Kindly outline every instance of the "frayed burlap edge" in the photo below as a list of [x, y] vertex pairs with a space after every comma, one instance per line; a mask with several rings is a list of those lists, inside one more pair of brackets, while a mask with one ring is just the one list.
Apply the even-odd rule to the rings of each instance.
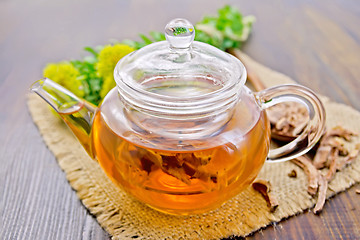
[[[250, 187], [214, 211], [199, 215], [189, 216], [174, 216], [163, 214], [153, 210], [133, 199], [120, 190], [108, 179], [94, 160], [90, 159], [77, 141], [63, 123], [50, 112], [48, 107], [36, 95], [30, 95], [28, 99], [28, 106], [33, 119], [49, 149], [53, 152], [71, 185], [87, 209], [95, 216], [102, 227], [115, 239], [131, 239], [135, 237], [142, 239], [215, 239], [233, 236], [245, 236], [272, 223], [302, 212], [314, 206], [316, 199], [312, 198], [306, 191], [307, 179], [302, 170], [290, 162], [278, 163], [266, 163], [259, 176], [270, 181], [273, 186], [273, 192], [277, 195], [279, 202], [279, 207], [274, 213], [270, 213], [264, 199]], [[327, 113], [327, 127], [330, 128], [337, 125], [341, 125], [355, 132], [360, 132], [360, 113], [348, 106], [332, 102], [322, 96]], [[341, 172], [336, 173], [335, 177], [329, 184], [328, 198], [360, 181], [360, 159], [358, 158]], [[267, 68], [255, 62], [244, 54], [242, 60], [269, 86], [293, 82], [290, 78]], [[347, 147], [351, 149], [360, 142], [360, 138], [356, 136], [351, 143], [346, 143]], [[286, 175], [294, 168], [298, 174], [298, 178], [290, 178]]]

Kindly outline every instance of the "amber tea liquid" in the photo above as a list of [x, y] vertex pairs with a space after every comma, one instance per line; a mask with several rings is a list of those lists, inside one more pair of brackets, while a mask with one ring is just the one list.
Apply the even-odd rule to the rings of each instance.
[[[100, 111], [96, 114], [93, 125], [92, 137], [95, 155], [101, 166], [114, 183], [143, 202], [160, 211], [175, 214], [193, 214], [203, 212], [218, 207], [226, 200], [234, 196], [251, 183], [255, 179], [265, 160], [269, 149], [269, 124], [265, 112], [260, 112], [254, 122], [253, 115], [244, 103], [245, 99], [237, 105], [233, 118], [214, 136], [198, 141], [188, 141], [185, 145], [179, 141], [144, 133], [138, 140], [129, 140], [129, 132], [117, 133], [110, 128]], [[245, 134], [238, 129], [248, 129]]]

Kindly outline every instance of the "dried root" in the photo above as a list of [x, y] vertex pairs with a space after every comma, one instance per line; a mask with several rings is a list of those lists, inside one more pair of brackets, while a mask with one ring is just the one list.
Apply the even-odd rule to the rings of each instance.
[[321, 169], [321, 168], [325, 167], [326, 162], [332, 150], [332, 147], [327, 145], [320, 145], [313, 160], [313, 164], [317, 169]]
[[328, 186], [328, 182], [325, 177], [321, 174], [319, 176], [319, 190], [318, 195], [317, 202], [313, 210], [314, 214], [317, 214], [321, 212], [325, 203], [326, 198], [326, 194]]
[[337, 165], [339, 149], [335, 148], [334, 147], [331, 151], [330, 155], [328, 156], [329, 162], [330, 160], [329, 170], [326, 175], [326, 179], [328, 182], [332, 180], [337, 170]]
[[266, 201], [269, 208], [270, 208], [270, 212], [274, 212], [278, 206], [278, 202], [275, 196], [271, 191], [271, 185], [269, 181], [259, 179], [254, 182], [253, 182], [252, 186], [256, 191], [260, 192]]
[[349, 164], [356, 159], [357, 155], [358, 156], [360, 152], [360, 144], [358, 144], [354, 147], [356, 148], [350, 152], [343, 160], [338, 163], [337, 168], [339, 170], [343, 169], [345, 166]]
[[130, 151], [131, 157], [128, 159], [133, 159], [133, 164], [149, 174], [152, 171], [157, 168], [159, 168], [164, 172], [176, 178], [186, 184], [191, 186], [191, 179], [198, 179], [202, 180], [206, 182], [210, 182], [217, 183], [217, 174], [213, 173], [209, 173], [201, 170], [201, 166], [206, 166], [211, 160], [212, 156], [211, 154], [187, 153], [170, 154], [166, 155], [165, 154], [161, 154], [155, 151], [138, 148]]
[[293, 169], [289, 174], [288, 172], [288, 176], [292, 178], [296, 178], [297, 176], [297, 172]]
[[[336, 171], [343, 169], [346, 165], [351, 163], [360, 153], [360, 144], [356, 145], [355, 149], [349, 152], [339, 140], [343, 139], [350, 142], [352, 136], [355, 136], [356, 134], [339, 126], [337, 126], [324, 134], [321, 140], [313, 161], [311, 161], [307, 156], [302, 156], [292, 160], [297, 165], [302, 168], [308, 177], [308, 193], [313, 196], [317, 193], [317, 202], [313, 211], [316, 214], [320, 213], [323, 207], [325, 202], [328, 183], [334, 178]], [[319, 169], [328, 168], [326, 175], [321, 174]], [[339, 157], [343, 155], [343, 159]]]
[[292, 160], [291, 161], [303, 169], [308, 178], [308, 190], [307, 190], [310, 195], [314, 195], [316, 194], [318, 190], [319, 172], [312, 163], [312, 162], [309, 158], [304, 155]]
[[316, 168], [308, 157], [304, 156], [302, 156], [292, 160], [295, 164], [302, 168], [308, 177], [308, 193], [313, 196], [315, 196], [317, 192], [318, 195], [317, 202], [313, 211], [316, 215], [317, 214], [322, 210], [325, 203], [326, 198], [326, 194], [328, 186], [328, 182], [325, 176], [322, 175]]
[[[313, 165], [318, 169], [326, 167], [329, 169], [325, 177], [328, 182], [334, 178], [336, 171], [340, 170], [346, 165], [352, 162], [356, 157], [359, 153], [360, 146], [357, 145], [356, 149], [349, 154], [348, 150], [344, 148], [344, 144], [343, 144], [336, 138], [341, 138], [347, 141], [350, 141], [352, 136], [356, 135], [356, 134], [339, 126], [338, 126], [325, 133], [320, 142], [320, 145], [317, 151], [313, 161]], [[346, 158], [341, 160], [338, 156], [346, 156]]]
[[287, 103], [278, 104], [270, 108], [267, 112], [268, 117], [272, 127], [272, 137], [279, 140], [283, 141], [286, 137], [291, 138], [297, 137], [303, 130], [307, 124], [309, 117], [307, 109], [301, 104], [294, 102]]
[[347, 141], [350, 141], [352, 136], [357, 136], [357, 134], [340, 126], [337, 126], [325, 134], [325, 139], [330, 137], [334, 137], [335, 136], [343, 138]]

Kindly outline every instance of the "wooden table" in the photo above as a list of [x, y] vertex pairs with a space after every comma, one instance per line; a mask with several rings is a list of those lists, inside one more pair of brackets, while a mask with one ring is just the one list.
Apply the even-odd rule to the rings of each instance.
[[[149, 1], [81, 0], [31, 1], [0, 1], [0, 157], [0, 239], [105, 239], [109, 238], [81, 203], [67, 182], [64, 174], [43, 142], [26, 108], [26, 97], [30, 83], [42, 77], [42, 69], [46, 63], [79, 58], [85, 54], [81, 48], [105, 43], [110, 39], [136, 39], [138, 33], [146, 33], [152, 30], [161, 31], [169, 20], [176, 17], [184, 17], [194, 23], [206, 14], [213, 14], [224, 4], [219, 1], [200, 0], [166, 1]], [[226, 1], [236, 6], [245, 14], [254, 14], [257, 18], [253, 33], [243, 50], [256, 60], [289, 76], [319, 93], [360, 110], [360, 5], [357, 0], [305, 1], [296, 0], [248, 1]], [[327, 203], [323, 212], [320, 216], [307, 213], [291, 218], [252, 235], [250, 239], [360, 239], [360, 196], [354, 193], [358, 185], [336, 196]]]

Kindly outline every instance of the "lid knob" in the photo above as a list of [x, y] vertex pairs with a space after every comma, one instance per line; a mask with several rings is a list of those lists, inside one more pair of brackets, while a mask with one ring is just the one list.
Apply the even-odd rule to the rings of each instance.
[[189, 48], [194, 39], [195, 35], [195, 30], [193, 26], [189, 21], [185, 19], [178, 18], [171, 21], [166, 25], [165, 30], [165, 35], [167, 40], [170, 45], [171, 48], [180, 49], [184, 49]]

